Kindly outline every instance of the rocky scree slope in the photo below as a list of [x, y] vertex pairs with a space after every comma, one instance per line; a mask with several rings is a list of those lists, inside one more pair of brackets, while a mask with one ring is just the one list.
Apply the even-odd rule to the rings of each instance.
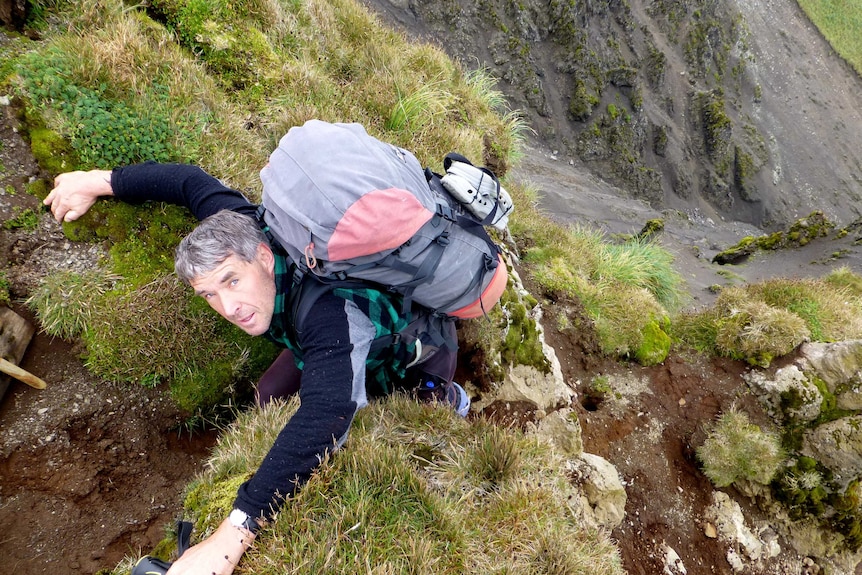
[[[513, 108], [524, 111], [536, 134], [536, 143], [576, 174], [595, 174], [619, 196], [641, 200], [652, 209], [681, 211], [694, 221], [742, 222], [767, 229], [783, 226], [817, 209], [840, 225], [859, 218], [862, 189], [862, 81], [845, 62], [839, 59], [793, 0], [600, 0], [584, 2], [526, 0], [516, 3], [493, 0], [462, 4], [445, 0], [363, 0], [385, 20], [415, 36], [436, 43], [468, 68], [485, 67], [497, 77]], [[580, 200], [563, 192], [564, 199], [553, 205], [565, 212], [566, 204]]]

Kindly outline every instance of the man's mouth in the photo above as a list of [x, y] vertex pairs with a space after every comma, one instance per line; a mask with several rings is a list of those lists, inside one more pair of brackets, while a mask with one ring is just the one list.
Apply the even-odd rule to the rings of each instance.
[[255, 315], [256, 314], [252, 313], [248, 315], [237, 319], [236, 323], [240, 325], [246, 325], [250, 324], [253, 320]]

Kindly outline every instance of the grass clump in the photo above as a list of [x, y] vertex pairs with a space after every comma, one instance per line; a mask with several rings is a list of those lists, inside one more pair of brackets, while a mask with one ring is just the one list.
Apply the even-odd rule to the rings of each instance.
[[81, 335], [92, 322], [102, 307], [103, 299], [120, 278], [102, 270], [94, 270], [81, 273], [63, 270], [48, 275], [38, 288], [31, 294], [26, 303], [35, 313], [42, 330], [50, 336], [70, 339]]
[[610, 355], [633, 358], [648, 365], [663, 361], [670, 347], [667, 318], [671, 310], [675, 310], [682, 302], [682, 280], [672, 265], [672, 256], [655, 242], [636, 237], [621, 243], [608, 242], [600, 232], [577, 226], [565, 227], [549, 222], [537, 212], [527, 212], [531, 203], [519, 197], [518, 206], [525, 206], [519, 218], [511, 224], [515, 237], [523, 237], [528, 246], [522, 254], [524, 262], [541, 288], [552, 294], [557, 293], [579, 299], [592, 320], [603, 351]]
[[[119, 381], [137, 381], [152, 385], [164, 380], [171, 382], [171, 396], [181, 408], [192, 411], [201, 406], [212, 406], [235, 393], [231, 386], [249, 374], [261, 371], [275, 356], [275, 346], [262, 339], [248, 336], [223, 320], [199, 298], [189, 299], [186, 288], [169, 275], [133, 291], [112, 294], [105, 306], [96, 310], [83, 335], [87, 348], [87, 366], [99, 376]], [[167, 315], [155, 310], [173, 310]]]
[[778, 434], [764, 430], [750, 422], [747, 414], [734, 408], [720, 415], [718, 419], [708, 430], [707, 440], [696, 451], [697, 458], [701, 462], [705, 474], [718, 487], [726, 487], [739, 480], [752, 481], [766, 486], [771, 482], [785, 458]]
[[712, 307], [706, 309], [682, 314], [674, 318], [671, 331], [677, 341], [698, 351], [744, 360], [754, 365], [768, 366], [774, 358], [787, 354], [804, 341], [832, 342], [862, 337], [862, 284], [858, 275], [846, 268], [839, 268], [822, 279], [795, 279], [779, 278], [748, 285], [728, 287], [722, 290]]
[[[484, 421], [467, 422], [445, 407], [420, 404], [400, 395], [365, 407], [358, 415], [345, 448], [326, 459], [305, 487], [282, 510], [242, 560], [239, 572], [258, 573], [312, 572], [343, 573], [366, 572], [371, 564], [376, 572], [437, 574], [480, 573], [593, 573], [612, 575], [623, 573], [618, 554], [605, 533], [581, 527], [566, 503], [573, 490], [561, 455], [548, 445], [514, 430], [495, 427]], [[256, 468], [279, 431], [298, 405], [293, 402], [242, 413], [222, 436], [206, 470], [187, 491], [186, 514], [194, 519], [198, 539], [215, 529], [231, 507], [236, 486]]]

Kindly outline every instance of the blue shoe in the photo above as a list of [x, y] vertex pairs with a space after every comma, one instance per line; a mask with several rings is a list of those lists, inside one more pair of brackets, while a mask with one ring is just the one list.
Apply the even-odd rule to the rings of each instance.
[[465, 418], [469, 412], [471, 404], [470, 398], [462, 386], [453, 381], [450, 385], [447, 400], [453, 407], [458, 415]]

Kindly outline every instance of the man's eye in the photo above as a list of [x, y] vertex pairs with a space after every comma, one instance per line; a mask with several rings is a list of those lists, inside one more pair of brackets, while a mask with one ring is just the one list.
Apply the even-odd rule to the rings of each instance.
[[230, 280], [230, 285], [233, 286], [237, 285], [238, 283], [238, 278], [237, 278]]

